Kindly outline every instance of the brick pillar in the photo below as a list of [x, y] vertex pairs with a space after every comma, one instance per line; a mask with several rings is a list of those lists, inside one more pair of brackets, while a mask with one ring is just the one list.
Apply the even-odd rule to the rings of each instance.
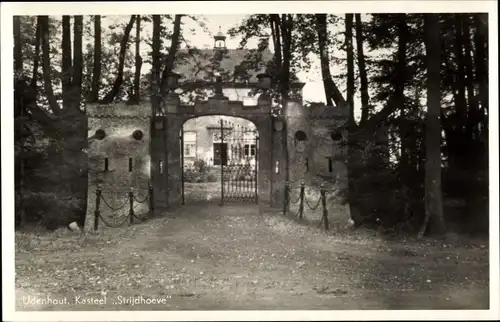
[[311, 153], [311, 134], [309, 112], [298, 102], [290, 100], [284, 110], [284, 113], [286, 125], [286, 134], [288, 138], [287, 146], [288, 150], [289, 165], [290, 181], [295, 182], [308, 179], [312, 162]]

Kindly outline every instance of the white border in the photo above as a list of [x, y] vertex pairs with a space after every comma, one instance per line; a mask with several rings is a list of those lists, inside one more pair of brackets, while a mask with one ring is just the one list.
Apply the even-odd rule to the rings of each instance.
[[105, 15], [167, 13], [218, 14], [238, 14], [282, 12], [288, 8], [289, 12], [311, 13], [320, 12], [336, 13], [441, 12], [489, 12], [489, 18], [490, 126], [490, 196], [498, 196], [498, 98], [496, 88], [498, 88], [498, 18], [496, 1], [292, 1], [285, 3], [281, 1], [208, 2], [143, 2], [70, 2], [1, 3], [1, 69], [2, 73], [1, 84], [2, 168], [2, 278], [3, 320], [16, 321], [97, 321], [101, 320], [114, 321], [138, 321], [143, 320], [154, 321], [249, 320], [406, 320], [429, 320], [458, 319], [469, 320], [500, 319], [499, 274], [499, 235], [498, 198], [490, 197], [490, 310], [476, 311], [415, 310], [409, 311], [221, 311], [174, 311], [128, 312], [124, 311], [98, 312], [14, 312], [14, 229], [13, 202], [14, 198], [13, 179], [13, 109], [9, 107], [13, 106], [13, 44], [12, 15], [17, 14], [27, 15], [98, 14]]

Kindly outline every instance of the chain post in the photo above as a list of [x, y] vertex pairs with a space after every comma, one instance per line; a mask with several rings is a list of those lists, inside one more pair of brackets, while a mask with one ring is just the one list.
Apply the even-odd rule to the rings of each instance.
[[302, 219], [303, 217], [304, 209], [304, 205], [305, 189], [305, 185], [304, 181], [301, 181], [300, 193], [300, 197], [299, 214], [299, 218]]
[[133, 209], [134, 199], [134, 192], [132, 187], [130, 187], [129, 196], [129, 202], [130, 206], [129, 211], [129, 222], [131, 226], [133, 223], [133, 219], [134, 213]]
[[323, 209], [323, 217], [325, 228], [325, 230], [328, 230], [329, 228], [328, 215], [328, 211], [326, 205], [326, 192], [324, 188], [323, 184], [321, 184], [320, 187], [321, 200]]
[[224, 205], [224, 169], [223, 160], [227, 158], [225, 154], [223, 159], [224, 135], [224, 125], [222, 117], [220, 120], [221, 141], [220, 150], [220, 158], [221, 178], [221, 201], [220, 206]]
[[94, 231], [97, 231], [98, 229], [98, 225], [100, 213], [100, 208], [101, 194], [102, 192], [100, 186], [97, 186], [96, 193], [95, 209], [94, 214]]
[[286, 215], [287, 211], [288, 199], [288, 193], [287, 193], [289, 188], [289, 184], [286, 180], [285, 182], [284, 193], [283, 214], [284, 215]]
[[155, 208], [154, 201], [154, 192], [153, 187], [151, 183], [150, 182], [148, 187], [149, 189], [149, 204], [150, 212], [154, 215]]

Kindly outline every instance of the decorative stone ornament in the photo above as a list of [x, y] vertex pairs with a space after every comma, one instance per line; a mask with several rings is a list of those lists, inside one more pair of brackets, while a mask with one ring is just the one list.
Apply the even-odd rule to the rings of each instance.
[[158, 130], [162, 130], [163, 128], [163, 118], [161, 117], [156, 117], [154, 123], [155, 129]]
[[305, 143], [304, 141], [299, 141], [297, 142], [296, 143], [296, 151], [300, 153], [303, 153], [304, 152], [306, 148]]
[[178, 86], [178, 81], [181, 76], [180, 74], [174, 73], [173, 72], [169, 74], [167, 78], [167, 85], [169, 89], [176, 89]]
[[262, 74], [258, 74], [257, 77], [259, 81], [259, 88], [265, 89], [269, 89], [271, 86], [271, 77], [269, 74], [265, 73], [260, 73]]
[[104, 130], [103, 129], [99, 129], [97, 130], [96, 131], [94, 137], [98, 140], [103, 140], [106, 136], [106, 134]]
[[307, 139], [307, 134], [303, 131], [302, 130], [298, 130], [295, 134], [294, 136], [295, 142], [295, 148], [297, 152], [302, 153], [306, 150], [306, 142], [308, 138]]
[[132, 135], [132, 137], [136, 140], [142, 140], [143, 136], [143, 132], [140, 130], [135, 130]]
[[338, 131], [331, 131], [330, 136], [333, 141], [341, 141], [343, 137], [342, 135], [343, 134]]
[[215, 79], [215, 86], [214, 90], [215, 96], [216, 97], [218, 98], [223, 97], [222, 78], [221, 73], [217, 71], [214, 73]]
[[274, 121], [274, 130], [278, 132], [282, 131], [284, 127], [284, 121], [280, 118], [276, 118]]
[[307, 135], [304, 131], [300, 130], [295, 133], [295, 140], [300, 142], [308, 140], [307, 139]]

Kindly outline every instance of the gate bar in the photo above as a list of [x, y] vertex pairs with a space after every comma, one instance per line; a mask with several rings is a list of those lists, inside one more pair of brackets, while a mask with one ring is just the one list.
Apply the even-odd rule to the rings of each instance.
[[185, 190], [184, 183], [185, 185], [184, 178], [184, 125], [182, 125], [180, 134], [181, 154], [181, 204], [184, 205], [185, 205]]
[[[221, 173], [221, 201], [220, 205], [222, 206], [224, 203], [224, 173], [223, 156], [224, 138], [223, 134], [223, 129], [224, 123], [223, 125], [223, 120], [222, 118], [220, 119], [221, 129], [220, 127], [221, 133], [221, 138], [220, 157], [221, 163], [220, 161]], [[226, 154], [226, 158], [227, 160], [227, 156]]]
[[258, 160], [258, 156], [259, 150], [258, 146], [259, 136], [257, 128], [255, 131], [255, 164], [254, 168], [255, 176], [254, 182], [255, 188], [254, 186], [255, 192], [255, 199], [257, 205], [258, 203]]

